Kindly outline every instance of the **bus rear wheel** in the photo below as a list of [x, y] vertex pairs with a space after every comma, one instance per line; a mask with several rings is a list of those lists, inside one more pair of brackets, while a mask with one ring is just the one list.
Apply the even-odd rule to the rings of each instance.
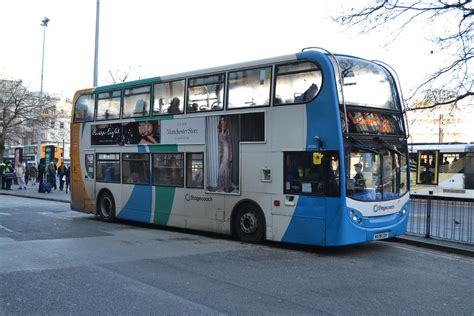
[[237, 209], [236, 214], [233, 221], [234, 225], [234, 231], [239, 240], [249, 243], [258, 243], [262, 242], [264, 238], [265, 228], [265, 223], [263, 214], [259, 207], [251, 203], [247, 203], [242, 205]]
[[97, 209], [98, 207], [98, 213], [102, 220], [106, 221], [107, 222], [113, 222], [115, 219], [115, 204], [114, 199], [111, 193], [109, 192], [105, 192], [100, 195], [98, 202]]

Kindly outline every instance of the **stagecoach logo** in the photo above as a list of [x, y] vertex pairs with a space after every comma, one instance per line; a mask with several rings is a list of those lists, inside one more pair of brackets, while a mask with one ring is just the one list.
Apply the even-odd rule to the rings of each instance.
[[185, 196], [185, 200], [189, 202], [190, 201], [205, 202], [212, 202], [212, 197], [205, 197], [195, 196], [190, 194], [186, 194]]
[[380, 211], [384, 211], [393, 209], [396, 207], [393, 205], [387, 206], [377, 205], [378, 204], [374, 205], [373, 209], [374, 213], [376, 213]]

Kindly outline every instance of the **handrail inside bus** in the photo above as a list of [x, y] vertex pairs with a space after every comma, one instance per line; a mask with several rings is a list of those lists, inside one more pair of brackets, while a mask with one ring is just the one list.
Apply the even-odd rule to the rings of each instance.
[[401, 101], [402, 108], [404, 116], [407, 135], [406, 136], [407, 139], [411, 137], [410, 135], [409, 128], [408, 119], [406, 111], [407, 107], [405, 103], [405, 101], [403, 97], [402, 90], [398, 75], [394, 68], [384, 62], [377, 60], [373, 60], [371, 61], [382, 66], [388, 69], [392, 74], [396, 81], [397, 88]]
[[348, 127], [348, 119], [346, 105], [344, 96], [343, 85], [343, 78], [340, 66], [338, 61], [334, 54], [329, 51], [326, 49], [319, 47], [307, 47], [302, 49], [302, 52], [313, 49], [316, 50], [320, 50], [328, 54], [328, 56], [334, 60], [337, 67], [337, 71], [340, 79], [335, 81], [339, 82], [342, 101], [344, 111], [345, 121], [345, 130], [347, 134], [349, 130]]

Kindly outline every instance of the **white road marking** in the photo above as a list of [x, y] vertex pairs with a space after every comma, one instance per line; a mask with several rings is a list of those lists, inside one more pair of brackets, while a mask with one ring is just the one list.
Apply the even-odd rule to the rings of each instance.
[[7, 213], [0, 212], [0, 215], [9, 216], [11, 216], [11, 214]]
[[0, 228], [5, 230], [11, 233], [12, 233], [16, 232], [2, 225], [0, 225]]
[[39, 214], [50, 217], [55, 218], [57, 218], [67, 220], [73, 220], [70, 218], [56, 213], [46, 212], [41, 212], [37, 213]]
[[405, 250], [418, 253], [434, 255], [435, 256], [446, 258], [453, 260], [458, 260], [462, 259], [469, 262], [474, 262], [474, 260], [465, 256], [464, 256], [453, 254], [442, 253], [436, 250], [432, 249], [425, 249], [417, 247], [418, 248], [412, 248], [410, 247], [415, 247], [417, 246], [402, 245], [398, 244], [396, 245], [392, 243], [388, 242], [387, 241], [387, 246]]

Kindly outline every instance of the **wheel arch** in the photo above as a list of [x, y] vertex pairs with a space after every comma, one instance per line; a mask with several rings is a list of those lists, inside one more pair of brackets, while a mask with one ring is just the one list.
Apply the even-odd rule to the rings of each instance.
[[266, 229], [267, 231], [266, 225], [267, 221], [264, 213], [262, 208], [259, 203], [251, 199], [243, 199], [234, 205], [234, 206], [231, 213], [231, 220], [230, 225], [231, 231], [231, 235], [235, 237], [236, 236], [235, 225], [237, 210], [239, 210], [242, 206], [250, 204], [250, 205], [254, 205], [260, 213], [262, 217], [263, 221], [264, 237], [265, 240], [266, 238]]
[[98, 215], [98, 210], [100, 198], [102, 194], [107, 193], [111, 195], [114, 200], [115, 204], [115, 197], [111, 191], [107, 188], [103, 188], [101, 189], [100, 189], [96, 196], [95, 202], [96, 208], [96, 212]]

